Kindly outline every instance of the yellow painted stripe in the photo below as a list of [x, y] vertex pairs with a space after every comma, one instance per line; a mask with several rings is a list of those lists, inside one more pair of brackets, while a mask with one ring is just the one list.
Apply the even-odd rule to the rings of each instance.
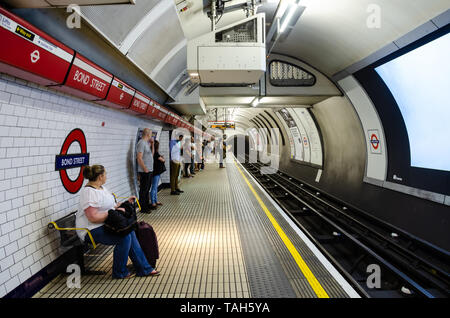
[[282, 240], [286, 246], [304, 275], [314, 291], [319, 298], [330, 298], [326, 292], [311, 271], [299, 253], [270, 212], [244, 174], [235, 162], [236, 167], [244, 179], [250, 189], [259, 203], [261, 207], [267, 216]]

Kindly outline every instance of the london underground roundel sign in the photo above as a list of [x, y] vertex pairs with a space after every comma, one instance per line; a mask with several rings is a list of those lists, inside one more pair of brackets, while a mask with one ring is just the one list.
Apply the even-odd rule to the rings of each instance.
[[[61, 148], [60, 154], [55, 157], [55, 171], [59, 171], [61, 181], [65, 189], [72, 194], [77, 193], [81, 189], [83, 182], [83, 172], [84, 166], [89, 165], [89, 153], [87, 153], [87, 145], [85, 136], [82, 130], [78, 128], [72, 130], [66, 138]], [[67, 169], [77, 168], [80, 167], [80, 171], [78, 177], [74, 180], [70, 179], [67, 173]], [[81, 153], [75, 154], [67, 154], [70, 147], [75, 141], [80, 145]]]

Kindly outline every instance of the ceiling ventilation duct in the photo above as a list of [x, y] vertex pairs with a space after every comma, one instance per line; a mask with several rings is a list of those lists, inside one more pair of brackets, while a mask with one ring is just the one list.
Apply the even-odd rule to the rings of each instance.
[[187, 70], [192, 81], [198, 83], [202, 86], [215, 86], [220, 87], [229, 86], [248, 86], [257, 83], [266, 70], [265, 25], [265, 13], [259, 13], [217, 30], [215, 30], [189, 41], [187, 47]]

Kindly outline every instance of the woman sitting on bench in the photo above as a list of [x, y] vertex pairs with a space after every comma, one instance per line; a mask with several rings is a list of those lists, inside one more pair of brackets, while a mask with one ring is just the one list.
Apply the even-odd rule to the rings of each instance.
[[[86, 228], [90, 230], [95, 242], [107, 245], [115, 245], [113, 256], [113, 278], [127, 278], [135, 275], [128, 272], [127, 268], [128, 256], [131, 259], [136, 271], [136, 276], [156, 276], [160, 273], [153, 269], [149, 264], [139, 244], [134, 231], [125, 236], [114, 235], [106, 232], [103, 225], [108, 215], [108, 209], [115, 209], [120, 210], [119, 205], [115, 203], [114, 196], [103, 186], [106, 181], [106, 171], [102, 165], [84, 166], [83, 176], [90, 181], [81, 189], [79, 208], [77, 212], [76, 225], [79, 228]], [[78, 231], [79, 238], [84, 242], [86, 231]], [[128, 200], [131, 202], [136, 198], [131, 196]]]

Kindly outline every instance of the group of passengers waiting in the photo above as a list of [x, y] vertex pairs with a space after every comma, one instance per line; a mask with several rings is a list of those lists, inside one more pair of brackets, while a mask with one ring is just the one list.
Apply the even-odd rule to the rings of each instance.
[[[194, 136], [187, 136], [179, 135], [178, 138], [171, 141], [170, 150], [171, 161], [170, 162], [170, 173], [171, 195], [178, 195], [184, 191], [179, 188], [179, 179], [180, 173], [186, 178], [193, 178], [196, 173], [205, 169], [205, 161], [208, 156], [212, 152], [214, 148], [213, 144], [214, 140], [210, 141], [204, 140], [203, 141], [199, 138], [194, 138]], [[221, 159], [221, 166], [223, 166]]]
[[[83, 166], [83, 177], [89, 181], [82, 189], [80, 195], [80, 201], [76, 221], [76, 227], [89, 230], [95, 242], [107, 245], [114, 245], [112, 278], [126, 278], [134, 276], [157, 276], [161, 273], [155, 270], [148, 262], [133, 230], [125, 235], [116, 235], [105, 230], [105, 221], [108, 217], [108, 211], [112, 209], [126, 212], [121, 203], [117, 203], [115, 197], [104, 185], [107, 179], [105, 168], [101, 165]], [[165, 170], [165, 158], [159, 152], [159, 142], [153, 139], [151, 129], [145, 128], [136, 148], [139, 179], [139, 200], [142, 213], [149, 213], [163, 203], [157, 201], [157, 195], [160, 176]], [[193, 137], [180, 135], [170, 144], [170, 173], [171, 195], [178, 195], [184, 191], [179, 188], [179, 179], [181, 167], [184, 162], [184, 176], [188, 178], [205, 169], [205, 156], [212, 153], [214, 141], [210, 142], [197, 140]], [[127, 266], [129, 256], [136, 272], [130, 272]], [[225, 151], [220, 151], [219, 162], [222, 169]], [[86, 237], [86, 231], [77, 230], [78, 234], [83, 241]], [[136, 197], [130, 196], [127, 201], [131, 203], [135, 203]]]

